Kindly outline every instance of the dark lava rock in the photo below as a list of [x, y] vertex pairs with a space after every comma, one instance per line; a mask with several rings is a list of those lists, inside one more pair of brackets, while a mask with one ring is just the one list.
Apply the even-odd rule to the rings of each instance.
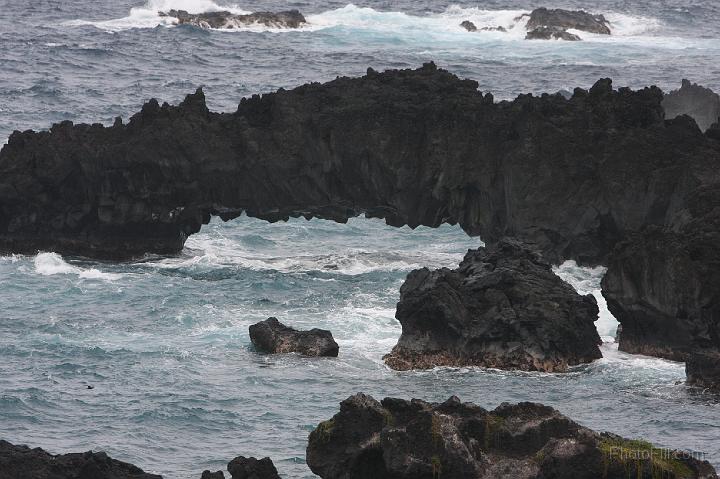
[[530, 40], [548, 40], [552, 39], [570, 41], [581, 41], [582, 39], [577, 35], [570, 33], [563, 29], [555, 27], [537, 27], [527, 32], [525, 39]]
[[501, 26], [491, 27], [483, 27], [478, 29], [474, 23], [466, 20], [459, 25], [464, 28], [469, 32], [484, 31], [491, 31], [508, 32], [505, 28]]
[[543, 27], [554, 28], [562, 30], [573, 29], [593, 33], [610, 35], [611, 31], [608, 25], [610, 23], [601, 15], [595, 15], [582, 11], [573, 11], [558, 9], [537, 8], [530, 13], [526, 28], [532, 30]]
[[714, 124], [720, 120], [720, 96], [709, 89], [693, 83], [684, 79], [680, 89], [665, 95], [662, 104], [665, 111], [665, 119], [672, 119], [682, 115], [687, 115], [691, 117], [695, 120], [702, 132], [706, 131]]
[[[273, 222], [301, 216], [344, 221], [359, 214], [381, 218], [392, 226], [458, 224], [471, 235], [480, 235], [488, 245], [508, 235], [538, 247], [546, 260], [554, 264], [570, 258], [587, 265], [610, 264], [615, 246], [651, 227], [697, 244], [687, 251], [692, 262], [696, 250], [713, 257], [720, 243], [701, 239], [715, 234], [718, 223], [701, 226], [705, 209], [720, 206], [720, 200], [707, 193], [720, 189], [720, 126], [703, 134], [687, 116], [666, 120], [662, 92], [656, 88], [613, 90], [610, 79], [599, 80], [589, 91], [577, 88], [570, 100], [557, 95], [522, 95], [513, 101], [494, 102], [492, 95], [477, 92], [478, 85], [428, 64], [417, 70], [370, 71], [362, 78], [340, 78], [324, 84], [311, 84], [243, 100], [235, 113], [219, 114], [208, 111], [202, 90], [190, 95], [177, 107], [151, 100], [126, 123], [117, 120], [113, 126], [60, 123], [43, 132], [14, 132], [0, 152], [0, 252], [36, 254], [39, 250], [109, 259], [128, 259], [148, 253], [174, 254], [181, 250], [187, 237], [216, 215], [227, 221], [244, 213]], [[625, 291], [633, 303], [617, 302], [616, 312], [626, 304], [651, 305], [652, 293], [641, 288]], [[653, 305], [668, 318], [676, 314], [662, 302]], [[672, 272], [655, 270], [670, 286]], [[710, 272], [701, 268], [697, 278]]]
[[225, 479], [225, 474], [221, 471], [212, 472], [208, 470], [204, 471], [201, 476], [201, 479]]
[[465, 20], [459, 25], [464, 28], [469, 32], [473, 32], [477, 31], [477, 27], [476, 26], [473, 22]]
[[248, 458], [240, 456], [232, 460], [228, 465], [228, 469], [233, 479], [281, 479], [271, 459], [268, 456], [259, 460], [253, 457]]
[[330, 331], [315, 328], [308, 331], [299, 331], [284, 325], [273, 317], [249, 326], [250, 337], [252, 342], [258, 350], [269, 353], [297, 353], [307, 356], [326, 356], [337, 357], [339, 350], [338, 344], [334, 340]]
[[602, 357], [599, 347], [601, 341], [594, 324], [598, 317], [598, 308], [593, 295], [581, 296], [569, 285], [552, 272], [551, 266], [536, 253], [516, 241], [504, 240], [486, 248], [470, 250], [457, 270], [443, 269], [432, 271], [425, 268], [411, 272], [402, 287], [395, 317], [402, 323], [402, 335], [390, 354], [383, 358], [390, 367], [401, 370], [439, 366], [476, 366], [537, 371], [565, 371], [569, 366], [589, 362]]
[[26, 446], [17, 446], [0, 439], [0, 479], [162, 479], [162, 476], [146, 473], [134, 465], [112, 459], [103, 452], [97, 452], [73, 453], [61, 455], [53, 455], [39, 448], [31, 449]]
[[696, 385], [705, 388], [711, 389], [720, 392], [720, 351], [716, 350], [695, 352], [689, 354], [686, 361], [686, 372], [688, 384]]
[[226, 11], [211, 12], [195, 14], [191, 14], [184, 10], [171, 10], [167, 12], [159, 12], [161, 16], [172, 17], [177, 19], [177, 24], [189, 24], [203, 28], [230, 29], [257, 24], [275, 28], [298, 28], [306, 23], [304, 16], [297, 10], [282, 11], [277, 13], [271, 12], [257, 12], [250, 14], [239, 15]]
[[611, 434], [599, 434], [576, 423], [550, 407], [535, 403], [503, 404], [491, 412], [471, 403], [462, 403], [455, 396], [440, 404], [422, 401], [387, 398], [379, 402], [369, 396], [358, 394], [342, 402], [338, 413], [330, 420], [320, 423], [310, 435], [307, 450], [307, 463], [311, 470], [324, 479], [551, 479], [626, 479], [630, 470], [633, 478], [643, 479], [666, 478], [718, 478], [711, 465], [665, 449], [656, 448], [647, 442], [627, 440]]

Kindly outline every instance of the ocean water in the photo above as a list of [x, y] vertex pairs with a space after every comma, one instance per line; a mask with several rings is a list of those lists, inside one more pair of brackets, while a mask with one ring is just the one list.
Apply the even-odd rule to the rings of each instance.
[[[62, 452], [98, 449], [172, 479], [198, 478], [202, 469], [221, 469], [236, 455], [271, 456], [284, 478], [313, 477], [303, 461], [308, 432], [337, 411], [339, 401], [354, 393], [442, 400], [453, 394], [491, 409], [503, 401], [536, 401], [550, 404], [589, 427], [647, 439], [664, 446], [703, 453], [720, 468], [720, 399], [684, 385], [684, 364], [619, 353], [613, 339], [617, 326], [598, 291], [604, 268], [581, 268], [569, 261], [555, 271], [582, 293], [594, 293], [602, 309], [597, 327], [604, 340], [603, 359], [565, 374], [519, 373], [467, 368], [411, 372], [391, 372], [380, 360], [396, 342], [401, 330], [393, 315], [403, 279], [414, 267], [455, 267], [468, 248], [481, 246], [480, 239], [467, 237], [458, 227], [395, 229], [377, 220], [355, 218], [345, 225], [319, 220], [270, 224], [245, 216], [224, 224], [216, 219], [191, 239], [178, 257], [149, 257], [130, 263], [105, 263], [44, 252], [35, 256], [0, 256], [0, 438]], [[14, 129], [43, 128], [58, 120], [111, 122], [113, 117], [133, 114], [150, 96], [173, 103], [203, 84], [211, 109], [232, 111], [243, 96], [376, 69], [414, 67], [429, 60], [464, 77], [474, 78], [497, 98], [590, 85], [600, 77], [611, 76], [617, 86], [676, 88], [684, 77], [720, 91], [720, 5], [713, 0], [561, 1], [550, 3], [517, 0], [445, 3], [434, 1], [258, 1], [234, 3], [206, 0], [0, 1], [0, 144]], [[332, 330], [341, 348], [337, 360], [259, 355], [250, 346], [247, 326], [271, 316], [298, 328], [320, 327]], [[526, 41], [519, 15], [539, 5], [587, 9], [607, 15], [615, 34], [611, 38], [582, 34], [584, 42]], [[311, 24], [297, 32], [252, 27], [230, 32], [171, 26], [156, 13], [171, 7], [197, 12], [224, 9], [242, 12], [299, 8]], [[510, 33], [467, 33], [457, 25], [467, 18], [482, 26], [506, 26]]]

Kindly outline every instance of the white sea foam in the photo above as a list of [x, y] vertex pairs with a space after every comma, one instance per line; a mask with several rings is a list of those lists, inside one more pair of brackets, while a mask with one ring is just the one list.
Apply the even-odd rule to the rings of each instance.
[[[308, 24], [300, 29], [306, 31], [340, 28], [431, 39], [443, 36], [451, 40], [520, 40], [525, 36], [528, 10], [488, 10], [475, 7], [468, 8], [452, 5], [442, 12], [423, 15], [414, 15], [399, 11], [383, 11], [357, 6], [351, 3], [343, 7], [315, 14], [306, 15]], [[237, 14], [252, 13], [235, 4], [219, 4], [211, 0], [149, 0], [144, 6], [132, 8], [127, 17], [101, 21], [75, 20], [69, 25], [92, 25], [107, 31], [119, 31], [134, 28], [154, 28], [158, 26], [172, 26], [175, 21], [171, 18], [160, 16], [158, 12], [172, 9], [185, 10], [191, 13], [201, 13], [225, 10]], [[611, 12], [602, 12], [610, 22], [613, 33], [612, 38], [637, 36], [657, 29], [661, 25], [657, 19]], [[466, 20], [472, 21], [480, 30], [484, 27], [504, 27], [508, 32], [480, 31], [470, 36], [459, 24]], [[233, 32], [248, 30], [281, 32], [296, 31], [258, 25], [250, 25], [226, 31]], [[607, 36], [580, 32], [586, 40], [607, 40]]]
[[42, 275], [47, 276], [62, 274], [66, 275], [69, 274], [76, 275], [84, 279], [91, 279], [114, 280], [119, 279], [122, 275], [110, 273], [106, 273], [94, 268], [85, 269], [66, 263], [58, 253], [41, 253], [36, 256], [34, 260], [35, 272]]
[[609, 311], [605, 300], [601, 293], [600, 283], [606, 272], [606, 268], [598, 266], [594, 268], [578, 266], [575, 261], [570, 260], [565, 262], [561, 265], [554, 268], [554, 272], [565, 281], [570, 284], [581, 294], [593, 294], [597, 301], [599, 310], [599, 317], [595, 324], [602, 339], [606, 342], [613, 342], [617, 332], [618, 321], [614, 317]]

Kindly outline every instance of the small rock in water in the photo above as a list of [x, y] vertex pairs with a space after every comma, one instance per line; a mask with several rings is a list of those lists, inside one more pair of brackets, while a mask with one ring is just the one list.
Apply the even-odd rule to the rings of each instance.
[[204, 470], [202, 474], [201, 479], [225, 479], [224, 473], [221, 471], [212, 472], [208, 470]]
[[268, 456], [259, 460], [253, 457], [248, 458], [240, 456], [232, 460], [227, 467], [233, 479], [281, 479], [271, 459]]
[[473, 22], [465, 20], [459, 25], [464, 28], [469, 32], [473, 32], [477, 31], [477, 28]]
[[298, 331], [279, 322], [277, 318], [272, 317], [249, 327], [250, 339], [258, 350], [269, 353], [298, 353], [305, 356], [322, 356], [337, 357], [339, 350], [339, 346], [334, 340], [330, 331], [315, 328], [308, 331]]

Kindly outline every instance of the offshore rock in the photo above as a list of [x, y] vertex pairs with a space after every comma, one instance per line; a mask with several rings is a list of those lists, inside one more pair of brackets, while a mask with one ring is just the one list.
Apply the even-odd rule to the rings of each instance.
[[548, 9], [543, 7], [533, 10], [529, 15], [529, 19], [526, 25], [527, 30], [532, 30], [543, 27], [552, 28], [556, 28], [562, 30], [573, 29], [592, 33], [610, 35], [611, 31], [609, 27], [609, 23], [603, 15], [594, 15], [581, 10], [579, 11], [573, 11], [561, 9]]
[[459, 25], [470, 32], [483, 31], [489, 31], [508, 32], [505, 28], [501, 26], [489, 27], [481, 27], [479, 30], [474, 23], [466, 20]]
[[330, 331], [315, 328], [308, 331], [298, 331], [279, 322], [277, 318], [271, 317], [264, 321], [254, 324], [249, 327], [250, 339], [258, 350], [268, 353], [298, 353], [305, 356], [323, 356], [338, 357], [339, 347], [334, 340]]
[[552, 39], [570, 41], [581, 41], [582, 39], [577, 35], [570, 33], [563, 29], [555, 27], [538, 27], [529, 31], [526, 35], [525, 39], [530, 40], [548, 40]]
[[469, 21], [465, 21], [461, 22], [460, 26], [470, 32], [474, 32], [478, 30], [476, 26], [473, 22]]
[[566, 371], [569, 366], [593, 361], [602, 357], [599, 347], [601, 341], [594, 324], [598, 317], [598, 308], [593, 295], [581, 296], [570, 286], [553, 273], [550, 265], [542, 260], [538, 254], [516, 241], [504, 240], [488, 247], [469, 251], [456, 270], [443, 269], [432, 271], [425, 268], [411, 272], [402, 287], [395, 317], [402, 323], [402, 335], [390, 354], [383, 359], [393, 369], [431, 368], [437, 366], [481, 366], [494, 368], [552, 372]]
[[162, 479], [162, 476], [146, 473], [134, 465], [112, 459], [103, 452], [97, 452], [73, 453], [61, 455], [53, 455], [39, 448], [30, 449], [26, 446], [15, 445], [0, 439], [0, 479]]
[[259, 460], [253, 457], [248, 458], [240, 456], [232, 460], [227, 467], [231, 475], [232, 479], [281, 479], [271, 459], [268, 456]]
[[682, 115], [687, 115], [693, 118], [696, 122], [701, 131], [705, 132], [714, 124], [720, 120], [720, 96], [709, 89], [693, 83], [684, 79], [680, 89], [669, 93], [665, 95], [662, 104], [665, 111], [665, 119], [672, 119]]
[[720, 392], [720, 351], [716, 350], [704, 351], [689, 353], [686, 363], [686, 369], [687, 383]]
[[637, 479], [672, 478], [691, 478], [718, 479], [710, 463], [694, 459], [685, 454], [658, 448], [647, 442], [629, 440], [607, 433], [599, 434], [576, 423], [550, 407], [535, 403], [503, 404], [491, 411], [452, 397], [442, 404], [387, 398], [380, 402], [365, 394], [357, 394], [340, 403], [340, 411], [330, 420], [320, 423], [310, 435], [307, 450], [307, 463], [312, 471], [324, 479], [432, 479], [436, 478], [459, 479], [626, 479], [630, 470]]
[[[637, 237], [649, 227], [677, 239], [658, 242], [658, 247], [671, 247], [677, 241], [694, 241], [687, 260], [694, 261], [694, 250], [713, 258], [720, 243], [702, 239], [717, 234], [718, 222], [703, 223], [703, 216], [720, 202], [711, 192], [720, 190], [720, 125], [703, 134], [695, 122], [686, 116], [665, 120], [662, 92], [656, 88], [613, 90], [610, 79], [599, 80], [590, 90], [576, 89], [569, 100], [559, 95], [522, 95], [513, 101], [494, 102], [492, 95], [478, 92], [476, 81], [462, 80], [430, 63], [419, 69], [382, 72], [369, 71], [363, 78], [346, 78], [244, 99], [233, 114], [209, 112], [200, 90], [175, 107], [152, 100], [125, 124], [119, 120], [112, 126], [59, 123], [46, 132], [14, 132], [0, 152], [0, 252], [36, 254], [39, 250], [109, 259], [128, 259], [148, 253], [173, 254], [181, 250], [187, 237], [216, 215], [227, 221], [244, 213], [270, 221], [317, 217], [343, 222], [359, 214], [383, 218], [392, 226], [456, 224], [490, 244], [508, 235], [538, 248], [551, 264], [572, 258], [585, 265], [612, 264], [611, 254], [619, 243]], [[666, 302], [652, 303], [650, 293], [634, 278], [615, 309], [616, 317], [631, 317], [633, 305], [650, 305], [669, 319], [677, 314]], [[697, 273], [705, 296], [720, 288], [702, 267]], [[656, 341], [651, 330], [646, 327], [636, 341]], [[671, 286], [673, 272], [654, 270]], [[678, 331], [688, 324], [678, 320]], [[673, 249], [662, 252], [669, 259]]]
[[167, 12], [158, 12], [162, 16], [176, 18], [176, 23], [180, 25], [185, 24], [193, 25], [203, 28], [226, 29], [231, 29], [249, 26], [255, 24], [273, 28], [289, 28], [296, 29], [307, 23], [306, 20], [302, 14], [296, 10], [283, 11], [275, 13], [271, 12], [257, 12], [250, 14], [236, 14], [226, 11], [211, 12], [195, 14], [191, 14], [184, 10], [170, 10]]

